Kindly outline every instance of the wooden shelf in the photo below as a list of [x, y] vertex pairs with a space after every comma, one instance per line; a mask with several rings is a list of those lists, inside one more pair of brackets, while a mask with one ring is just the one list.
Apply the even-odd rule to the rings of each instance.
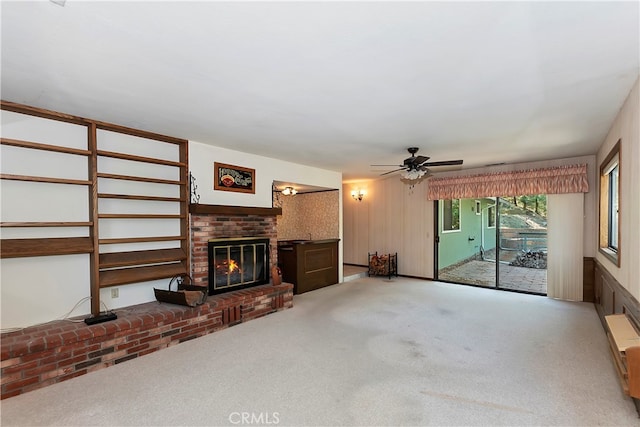
[[99, 214], [97, 217], [107, 219], [176, 219], [185, 218], [185, 215], [175, 214], [108, 214]]
[[106, 193], [99, 193], [97, 197], [107, 199], [118, 199], [150, 201], [157, 201], [178, 202], [182, 202], [183, 199], [176, 197], [146, 196], [138, 195], [116, 194]]
[[98, 129], [125, 134], [146, 139], [150, 139], [182, 146], [188, 146], [188, 140], [155, 133], [149, 131], [141, 130], [99, 121], [91, 120], [91, 123], [95, 124]]
[[0, 242], [0, 258], [10, 258], [76, 254], [93, 253], [93, 243], [90, 237], [69, 237], [67, 238], [46, 238], [24, 239], [2, 239]]
[[282, 208], [270, 208], [252, 207], [232, 206], [216, 205], [194, 204], [189, 204], [189, 213], [194, 214], [209, 214], [232, 215], [244, 215], [267, 216], [276, 216], [282, 214]]
[[97, 150], [97, 155], [100, 156], [113, 158], [125, 160], [141, 162], [161, 165], [177, 167], [182, 167], [186, 166], [184, 163], [154, 158], [134, 155], [123, 153], [114, 152], [101, 150]]
[[27, 141], [11, 139], [7, 138], [0, 138], [0, 144], [4, 145], [48, 151], [69, 154], [77, 155], [90, 156], [92, 151], [87, 150], [68, 147], [45, 144]]
[[113, 244], [136, 243], [156, 242], [167, 241], [186, 241], [188, 237], [178, 236], [153, 236], [151, 237], [143, 237], [121, 238], [111, 238], [99, 239], [99, 244]]
[[0, 174], [0, 179], [19, 181], [33, 182], [46, 183], [63, 184], [82, 185], [92, 185], [92, 182], [89, 180], [82, 180], [59, 178], [44, 177], [34, 176], [21, 175], [5, 174]]
[[78, 227], [93, 226], [93, 222], [89, 221], [87, 222], [0, 222], [0, 227], [62, 227]]
[[99, 275], [100, 288], [108, 287], [127, 284], [173, 277], [180, 274], [186, 274], [188, 269], [181, 263], [159, 265], [127, 268], [111, 270], [100, 271]]
[[18, 113], [60, 121], [82, 125], [88, 125], [92, 122], [84, 118], [54, 111], [35, 107], [32, 107], [8, 101], [0, 101], [0, 109]]
[[146, 177], [134, 176], [114, 174], [104, 173], [97, 173], [97, 178], [111, 179], [118, 180], [127, 180], [132, 181], [153, 183], [175, 185], [185, 185], [181, 181]]
[[172, 249], [165, 249], [121, 252], [111, 253], [104, 253], [99, 255], [99, 265], [100, 269], [108, 268], [134, 266], [135, 265], [155, 264], [186, 260], [187, 256], [181, 248], [174, 248]]

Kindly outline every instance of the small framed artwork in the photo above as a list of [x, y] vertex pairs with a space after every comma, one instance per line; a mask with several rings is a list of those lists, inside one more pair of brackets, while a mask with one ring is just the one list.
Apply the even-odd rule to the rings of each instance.
[[214, 189], [216, 190], [238, 192], [255, 194], [255, 169], [248, 168], [221, 163], [214, 162]]

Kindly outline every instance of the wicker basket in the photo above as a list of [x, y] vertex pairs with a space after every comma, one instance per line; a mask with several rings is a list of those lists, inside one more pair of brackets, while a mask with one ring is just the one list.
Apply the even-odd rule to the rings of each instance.
[[[192, 278], [187, 274], [173, 276], [169, 283], [168, 290], [154, 288], [155, 297], [160, 302], [164, 302], [194, 307], [202, 304], [205, 302], [208, 295], [208, 288], [203, 286], [198, 286], [192, 285]], [[177, 291], [172, 291], [171, 288], [174, 281], [177, 282]]]

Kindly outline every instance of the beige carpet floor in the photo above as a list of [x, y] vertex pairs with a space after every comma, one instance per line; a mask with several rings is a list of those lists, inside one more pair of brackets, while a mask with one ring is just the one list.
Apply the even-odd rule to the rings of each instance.
[[294, 297], [295, 307], [75, 379], [2, 401], [2, 426], [58, 425], [63, 426], [201, 426], [268, 425], [293, 426], [392, 425], [547, 426], [640, 425], [633, 403], [622, 394], [608, 351], [606, 337], [592, 304], [564, 302], [536, 296], [402, 278], [362, 278]]

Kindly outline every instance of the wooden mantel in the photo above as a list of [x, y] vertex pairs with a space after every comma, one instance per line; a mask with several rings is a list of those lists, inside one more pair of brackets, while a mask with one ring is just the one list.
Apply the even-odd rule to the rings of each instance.
[[282, 208], [272, 208], [250, 207], [236, 206], [218, 205], [196, 204], [189, 204], [189, 213], [194, 214], [211, 214], [234, 215], [245, 215], [268, 216], [276, 216], [282, 214]]

